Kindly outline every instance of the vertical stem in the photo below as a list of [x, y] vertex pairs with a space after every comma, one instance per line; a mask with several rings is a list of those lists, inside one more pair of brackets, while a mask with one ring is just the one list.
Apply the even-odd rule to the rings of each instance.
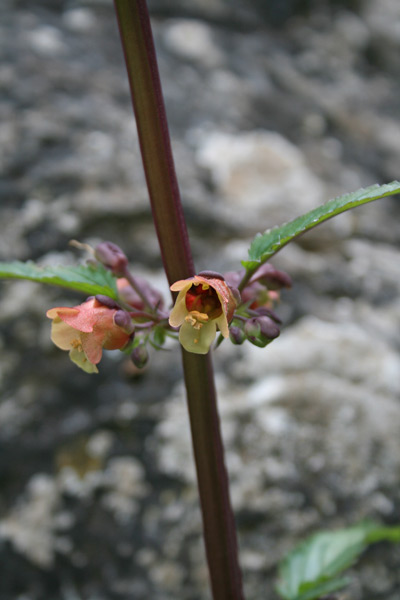
[[[155, 224], [166, 274], [170, 284], [177, 280], [187, 278], [195, 273], [179, 193], [171, 149], [166, 116], [149, 18], [145, 0], [114, 0], [125, 57], [138, 129], [141, 151]], [[211, 357], [191, 354], [183, 350], [183, 363], [193, 444], [202, 512], [206, 552], [214, 600], [243, 600], [241, 574], [238, 562], [236, 531], [230, 499], [217, 406]]]
[[228, 479], [224, 461], [224, 454], [217, 408], [212, 364], [210, 355], [198, 355], [182, 350], [192, 436], [201, 505], [203, 516], [204, 537], [214, 600], [243, 600], [242, 577], [238, 561], [238, 552], [236, 532], [233, 514], [230, 502]]
[[148, 12], [145, 0], [115, 0], [115, 5], [125, 58], [136, 120], [142, 157], [154, 220], [167, 277], [170, 284], [177, 280], [189, 277], [195, 273], [189, 244], [187, 230], [182, 208], [172, 152], [164, 103]]

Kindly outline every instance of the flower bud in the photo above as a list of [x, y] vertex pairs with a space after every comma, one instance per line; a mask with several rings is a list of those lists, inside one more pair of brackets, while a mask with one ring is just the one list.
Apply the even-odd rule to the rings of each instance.
[[231, 326], [229, 329], [229, 336], [232, 343], [236, 345], [241, 345], [246, 340], [246, 336], [242, 329], [236, 326]]
[[131, 359], [134, 364], [137, 368], [141, 369], [148, 363], [149, 355], [147, 349], [144, 343], [140, 343], [139, 345], [134, 348], [131, 354]]
[[[138, 310], [145, 310], [146, 306], [143, 300], [129, 282], [126, 278], [119, 278], [117, 281], [117, 287], [119, 296], [122, 301], [130, 305]], [[143, 278], [139, 276], [135, 276], [134, 278], [136, 286], [141, 290], [143, 296], [147, 299], [149, 304], [159, 309], [163, 307], [163, 299], [161, 293], [155, 289]]]
[[278, 315], [272, 309], [265, 307], [261, 306], [252, 310], [250, 314], [254, 314], [254, 313], [258, 316], [267, 316], [277, 323], [281, 325], [282, 321]]
[[223, 275], [217, 272], [209, 270], [205, 270], [198, 273], [199, 276], [211, 278], [215, 279], [219, 279], [224, 281], [225, 279]]
[[97, 245], [94, 252], [96, 259], [113, 272], [117, 276], [123, 276], [126, 270], [128, 263], [128, 259], [122, 250], [114, 243], [107, 241]]
[[131, 316], [126, 311], [122, 310], [117, 310], [115, 313], [113, 318], [114, 324], [121, 328], [124, 332], [130, 335], [134, 332], [134, 325]]
[[256, 282], [256, 281], [265, 286], [270, 290], [278, 290], [284, 287], [289, 289], [292, 285], [292, 280], [288, 274], [275, 268], [270, 264], [268, 263], [261, 266], [251, 278], [250, 280], [250, 284]]
[[245, 274], [245, 270], [244, 269], [240, 269], [237, 271], [233, 271], [225, 272], [224, 274], [224, 278], [227, 283], [232, 287], [233, 287], [237, 288], [239, 285]]
[[113, 309], [119, 309], [119, 305], [116, 303], [117, 302], [108, 296], [99, 294], [95, 296], [95, 297], [98, 302], [107, 307]]
[[280, 332], [278, 325], [270, 318], [265, 316], [251, 318], [246, 322], [244, 330], [247, 337], [251, 343], [259, 347], [264, 347], [274, 339], [279, 336]]
[[229, 285], [229, 287], [234, 298], [237, 306], [239, 306], [241, 302], [241, 295], [239, 289], [236, 287]]

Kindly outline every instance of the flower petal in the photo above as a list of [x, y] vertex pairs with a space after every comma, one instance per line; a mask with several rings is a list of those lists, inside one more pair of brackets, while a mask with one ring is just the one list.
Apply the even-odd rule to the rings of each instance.
[[111, 310], [103, 306], [94, 299], [93, 299], [72, 308], [61, 307], [57, 309], [57, 316], [63, 321], [78, 331], [89, 333], [93, 330], [93, 326], [96, 320], [96, 314], [100, 310], [94, 307], [95, 303], [102, 307], [103, 310]]
[[99, 363], [102, 357], [103, 342], [104, 338], [104, 333], [100, 331], [89, 333], [81, 333], [81, 339], [83, 350], [86, 356], [90, 363], [97, 364]]
[[184, 280], [179, 280], [175, 282], [170, 286], [170, 290], [175, 292], [176, 291], [180, 291], [184, 289], [186, 289], [186, 291], [190, 288], [196, 277], [192, 277]]
[[51, 331], [51, 338], [54, 344], [59, 348], [63, 350], [70, 350], [74, 342], [79, 343], [80, 341], [80, 332], [74, 329], [67, 324], [62, 321], [57, 315], [53, 320]]
[[46, 316], [51, 319], [53, 319], [59, 316], [58, 313], [60, 311], [69, 311], [70, 313], [75, 315], [78, 314], [79, 310], [78, 308], [64, 307], [57, 307], [50, 309], [46, 312]]
[[113, 330], [109, 331], [103, 340], [103, 349], [110, 350], [121, 349], [128, 343], [131, 338], [131, 336], [119, 327], [115, 325]]
[[211, 277], [196, 275], [194, 278], [197, 282], [208, 285], [214, 289], [218, 296], [219, 302], [220, 300], [222, 310], [226, 317], [227, 323], [231, 322], [237, 304], [232, 292], [229, 286], [225, 280]]
[[206, 323], [199, 329], [195, 329], [190, 323], [186, 322], [183, 323], [180, 329], [179, 336], [179, 340], [182, 346], [189, 352], [200, 354], [207, 354], [215, 338], [216, 330], [216, 324], [214, 320]]
[[[183, 323], [186, 316], [188, 312], [186, 305], [186, 296], [187, 292], [190, 288], [192, 286], [192, 282], [186, 282], [186, 283], [179, 293], [174, 306], [170, 314], [169, 322], [172, 327], [179, 327]], [[175, 283], [180, 283], [179, 281]]]
[[228, 323], [226, 315], [223, 312], [215, 321], [218, 326], [220, 331], [224, 338], [228, 338], [229, 336], [229, 330]]
[[69, 354], [71, 361], [83, 370], [88, 373], [98, 373], [98, 369], [97, 369], [96, 365], [91, 363], [84, 352], [73, 347]]

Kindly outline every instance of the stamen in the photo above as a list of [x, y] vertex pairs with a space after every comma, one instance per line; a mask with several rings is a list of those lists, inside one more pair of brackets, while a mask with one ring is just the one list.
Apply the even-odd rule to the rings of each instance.
[[185, 317], [185, 321], [191, 325], [194, 329], [199, 330], [202, 328], [203, 324], [207, 323], [209, 319], [208, 315], [204, 313], [202, 313], [198, 311], [192, 311], [188, 313], [189, 314]]
[[196, 311], [192, 311], [188, 314], [192, 315], [195, 320], [201, 323], [205, 323], [208, 322], [209, 318], [209, 315], [204, 312], [202, 312], [195, 310]]
[[71, 344], [72, 348], [76, 349], [80, 352], [84, 351], [83, 350], [81, 340], [78, 338], [77, 338], [73, 340], [72, 339]]

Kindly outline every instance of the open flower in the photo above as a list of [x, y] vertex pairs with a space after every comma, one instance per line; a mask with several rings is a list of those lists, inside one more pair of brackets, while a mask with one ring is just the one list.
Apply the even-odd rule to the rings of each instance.
[[169, 318], [169, 322], [172, 327], [180, 327], [179, 336], [180, 343], [187, 351], [200, 354], [207, 354], [215, 336], [217, 327], [226, 339], [229, 335], [228, 326], [233, 316], [237, 304], [232, 290], [221, 276], [211, 276], [199, 274], [193, 277], [175, 282], [170, 289], [179, 293], [174, 307]]
[[70, 359], [87, 373], [98, 373], [96, 365], [100, 362], [103, 348], [110, 350], [123, 348], [130, 339], [130, 335], [114, 323], [114, 316], [118, 311], [102, 304], [94, 298], [74, 307], [58, 307], [50, 309], [46, 314], [48, 318], [53, 319], [52, 326], [51, 339], [56, 346], [63, 350], [69, 350]]

